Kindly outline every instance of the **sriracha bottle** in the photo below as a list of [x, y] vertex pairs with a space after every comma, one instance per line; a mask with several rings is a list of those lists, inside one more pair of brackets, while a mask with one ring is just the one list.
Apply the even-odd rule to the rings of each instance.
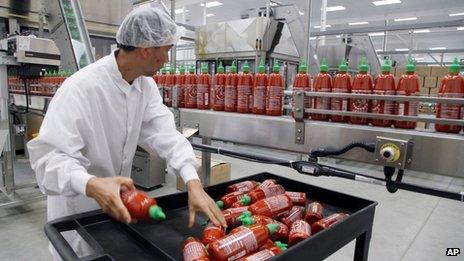
[[[348, 67], [347, 63], [345, 58], [339, 66], [339, 73], [334, 77], [333, 84], [332, 93], [351, 93], [351, 81], [352, 81], [351, 77], [348, 73], [347, 75]], [[338, 111], [348, 111], [348, 104], [349, 100], [345, 98], [331, 98], [331, 110]], [[344, 116], [331, 115], [332, 121], [337, 122], [348, 122], [349, 118], [350, 117]]]
[[278, 240], [273, 246], [266, 248], [263, 249], [257, 252], [242, 258], [238, 260], [241, 261], [264, 261], [269, 260], [273, 257], [279, 254], [283, 251], [287, 249], [287, 245], [279, 242]]
[[240, 74], [238, 78], [237, 91], [237, 112], [242, 113], [251, 113], [253, 108], [253, 77], [250, 73], [250, 68], [246, 60], [242, 68], [242, 74]]
[[[391, 69], [391, 64], [389, 59], [385, 59], [383, 63], [381, 68], [382, 72], [377, 78], [375, 82], [373, 93], [379, 95], [396, 95], [396, 89], [394, 76], [390, 73]], [[395, 101], [376, 100], [372, 100], [372, 113], [383, 114], [395, 114]], [[390, 127], [393, 122], [392, 120], [372, 119], [372, 126], [385, 127]]]
[[226, 221], [228, 227], [234, 227], [239, 224], [239, 220], [238, 218], [244, 213], [242, 212], [246, 212], [245, 216], [246, 215], [252, 214], [249, 211], [248, 213], [249, 206], [243, 206], [245, 207], [235, 208], [230, 208], [226, 210], [222, 211], [222, 213]]
[[254, 215], [264, 215], [273, 218], [283, 213], [290, 211], [293, 206], [291, 199], [285, 194], [282, 194], [277, 196], [266, 198], [258, 201], [249, 206], [249, 211]]
[[185, 87], [184, 96], [185, 108], [196, 108], [197, 106], [197, 77], [195, 73], [195, 67], [196, 66], [192, 65], [189, 68], [189, 73], [186, 77], [185, 82]]
[[224, 68], [222, 64], [222, 62], [221, 61], [217, 69], [217, 74], [215, 75], [211, 89], [212, 89], [211, 102], [212, 109], [216, 111], [224, 111], [224, 90], [225, 86], [226, 74], [224, 74]]
[[197, 89], [197, 108], [200, 109], [208, 109], [210, 108], [209, 97], [210, 93], [211, 77], [208, 72], [208, 68], [206, 63], [203, 63], [201, 67], [201, 71], [202, 73], [198, 76]]
[[327, 228], [347, 217], [348, 215], [344, 213], [336, 213], [329, 216], [318, 221], [311, 225], [311, 231], [315, 234], [322, 230]]
[[295, 205], [299, 205], [304, 206], [306, 205], [306, 193], [302, 192], [292, 192], [288, 191], [284, 193], [287, 194], [290, 198], [291, 199], [293, 204]]
[[236, 192], [232, 192], [221, 197], [221, 200], [217, 201], [216, 204], [220, 209], [226, 209], [230, 207], [235, 202], [243, 200], [244, 202], [242, 203], [244, 203], [248, 202], [249, 203], [244, 205], [249, 205], [250, 199], [247, 195], [246, 197], [246, 192], [244, 191], [234, 191]]
[[259, 187], [255, 189], [248, 193], [248, 195], [251, 199], [251, 202], [256, 202], [264, 198], [267, 198], [283, 194], [285, 194], [285, 189], [280, 185], [275, 184], [277, 185], [273, 185], [265, 187]]
[[289, 234], [288, 244], [291, 246], [307, 238], [311, 235], [311, 228], [309, 224], [305, 221], [300, 219], [301, 220], [296, 220], [291, 226]]
[[225, 111], [230, 112], [236, 112], [237, 108], [237, 90], [238, 78], [237, 69], [235, 61], [234, 60], [231, 67], [230, 65], [230, 72], [226, 75], [225, 88]]
[[185, 82], [186, 77], [185, 72], [185, 67], [182, 65], [180, 65], [179, 70], [179, 74], [176, 75], [175, 85], [177, 86], [178, 98], [178, 102], [177, 107], [180, 108], [184, 108], [185, 106], [184, 98]]
[[175, 67], [168, 67], [169, 74], [167, 74], [163, 91], [164, 97], [164, 104], [169, 107], [172, 107], [172, 89], [175, 84], [176, 78], [176, 73], [175, 75], [176, 69]]
[[[456, 98], [464, 98], [464, 78], [459, 74], [460, 68], [459, 59], [455, 58], [452, 65], [449, 68], [449, 74], [444, 77], [441, 83], [439, 90], [439, 97]], [[438, 103], [436, 118], [455, 119], [462, 119], [462, 106], [453, 104], [444, 104]], [[439, 132], [454, 133], [458, 133], [462, 130], [460, 125], [451, 125], [435, 124], [435, 129]]]
[[259, 183], [253, 180], [249, 180], [245, 181], [237, 183], [230, 185], [226, 188], [226, 193], [230, 193], [236, 191], [244, 191], [248, 192], [252, 190], [259, 185]]
[[216, 239], [219, 239], [225, 236], [225, 230], [223, 227], [215, 225], [213, 222], [209, 221], [206, 226], [204, 230], [203, 230], [201, 242], [205, 245], [207, 245], [212, 241]]
[[265, 226], [257, 224], [249, 227], [241, 226], [233, 232], [226, 236], [220, 239], [212, 241], [209, 245], [208, 250], [212, 259], [217, 261], [234, 260], [252, 253], [259, 249], [269, 239], [271, 235], [275, 233], [277, 226], [276, 224], [269, 224]]
[[[352, 87], [352, 93], [365, 94], [372, 94], [373, 87], [372, 82], [372, 77], [367, 73], [369, 69], [366, 58], [362, 57], [359, 67], [359, 73], [355, 76]], [[350, 99], [350, 103], [349, 110], [353, 112], [362, 112], [367, 113], [371, 111], [371, 102], [366, 99]], [[350, 117], [351, 123], [356, 124], [367, 125], [369, 122], [369, 118], [355, 117]]]
[[129, 212], [132, 218], [139, 220], [139, 219], [144, 220], [154, 219], [155, 220], [165, 220], [166, 216], [161, 208], [157, 204], [155, 199], [150, 197], [144, 192], [137, 190], [131, 190], [122, 185], [120, 195], [123, 203]]
[[293, 206], [289, 214], [281, 219], [281, 221], [289, 227], [291, 227], [293, 223], [294, 222], [298, 220], [303, 219], [304, 213], [305, 212], [304, 207], [300, 206]]
[[266, 92], [268, 81], [268, 77], [266, 73], [265, 72], [265, 67], [264, 62], [262, 59], [258, 67], [258, 73], [255, 74], [253, 86], [253, 111], [252, 109], [253, 114], [266, 114]]
[[289, 228], [283, 223], [275, 220], [269, 217], [261, 215], [257, 215], [249, 216], [247, 213], [246, 215], [242, 215], [238, 218], [242, 223], [245, 226], [249, 226], [255, 224], [267, 225], [268, 224], [277, 224], [278, 226], [275, 233], [271, 236], [271, 239], [276, 240], [286, 240], [288, 236], [289, 232]]
[[210, 260], [208, 256], [208, 254], [203, 244], [197, 239], [192, 237], [188, 237], [184, 243], [182, 248], [183, 256], [183, 260], [186, 261], [208, 261]]
[[[310, 76], [307, 72], [308, 68], [307, 69], [307, 65], [303, 60], [300, 64], [298, 74], [296, 74], [293, 85], [293, 91], [311, 91], [311, 83]], [[304, 108], [310, 108], [311, 106], [311, 98], [305, 95], [304, 100]], [[304, 118], [308, 118], [309, 114], [305, 112], [304, 114]], [[294, 107], [294, 100], [292, 100], [292, 107]]]
[[[331, 92], [332, 88], [332, 79], [328, 71], [328, 67], [326, 58], [324, 58], [320, 66], [320, 73], [315, 77], [314, 82], [314, 92]], [[315, 97], [313, 104], [313, 108], [316, 109], [330, 110], [330, 98], [322, 97]], [[329, 120], [329, 115], [319, 114], [315, 114], [311, 114], [311, 119], [316, 120], [322, 120], [326, 121]]]
[[318, 202], [313, 202], [309, 204], [308, 204], [304, 218], [305, 220], [306, 221], [311, 225], [316, 222], [322, 219], [323, 217], [323, 209], [322, 205]]
[[[406, 66], [406, 74], [402, 75], [399, 80], [396, 92], [397, 95], [412, 96], [416, 96], [420, 95], [419, 78], [415, 71], [416, 68], [412, 59], [410, 57]], [[396, 109], [396, 114], [402, 116], [418, 116], [418, 102], [412, 101], [403, 101], [398, 103]], [[411, 129], [415, 129], [417, 124], [411, 121], [395, 121], [394, 124], [396, 128]]]
[[283, 112], [283, 105], [284, 85], [282, 76], [280, 73], [280, 67], [279, 62], [275, 59], [273, 67], [273, 73], [269, 76], [267, 89], [266, 92], [266, 114], [272, 116], [282, 116]]

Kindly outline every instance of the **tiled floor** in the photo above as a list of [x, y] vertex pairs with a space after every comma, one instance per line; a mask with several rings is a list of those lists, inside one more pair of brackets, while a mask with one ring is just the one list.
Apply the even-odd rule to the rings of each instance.
[[[379, 205], [377, 206], [369, 258], [376, 261], [386, 260], [390, 261], [401, 260], [464, 260], [460, 257], [445, 257], [445, 250], [449, 247], [460, 247], [464, 252], [464, 225], [462, 221], [464, 214], [464, 206], [462, 202], [438, 198], [406, 191], [399, 191], [394, 194], [388, 193], [385, 188], [380, 186], [335, 178], [303, 176], [294, 171], [284, 167], [247, 162], [222, 156], [212, 156], [230, 161], [232, 165], [232, 178], [238, 178], [265, 171], [322, 187], [377, 201]], [[50, 255], [47, 247], [48, 243], [43, 231], [43, 227], [46, 221], [46, 202], [37, 202], [26, 206], [8, 209], [0, 209], [0, 260], [50, 260]], [[433, 187], [455, 191], [464, 191], [464, 179], [440, 176], [414, 172], [406, 172], [405, 181]], [[332, 164], [352, 170], [372, 175], [383, 176], [378, 167], [357, 163], [329, 160], [326, 164]], [[352, 260], [354, 248], [354, 243], [350, 243], [328, 258], [328, 260]], [[157, 196], [176, 192], [175, 185], [175, 176], [167, 175], [166, 186], [149, 193], [153, 196]], [[23, 180], [30, 180], [33, 176], [28, 164], [24, 162], [16, 163], [17, 177]], [[265, 151], [271, 155], [293, 159], [295, 155]], [[248, 152], [255, 149], [246, 148]]]

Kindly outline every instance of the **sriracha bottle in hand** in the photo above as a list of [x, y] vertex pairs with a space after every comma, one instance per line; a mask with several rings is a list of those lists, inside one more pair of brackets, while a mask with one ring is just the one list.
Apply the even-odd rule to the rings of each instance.
[[120, 195], [123, 203], [128, 210], [132, 218], [137, 219], [147, 220], [151, 219], [158, 220], [162, 220], [166, 219], [166, 216], [161, 208], [157, 204], [154, 198], [149, 197], [149, 195], [141, 191], [137, 190], [132, 190], [122, 185]]

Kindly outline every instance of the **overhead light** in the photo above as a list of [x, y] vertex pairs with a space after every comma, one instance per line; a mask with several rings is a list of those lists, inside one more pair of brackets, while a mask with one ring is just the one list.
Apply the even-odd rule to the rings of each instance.
[[[319, 26], [314, 26], [314, 28], [319, 29], [321, 28], [321, 25], [317, 25]], [[331, 25], [327, 25], [324, 27], [329, 28], [331, 27]]]
[[303, 16], [305, 14], [303, 12], [299, 11], [299, 15]]
[[333, 7], [328, 7], [326, 8], [326, 12], [337, 11], [345, 10], [347, 9], [343, 6], [331, 6]]
[[464, 15], [464, 12], [460, 12], [462, 13], [454, 13], [448, 15], [450, 16], [460, 16]]
[[424, 29], [420, 30], [413, 30], [413, 33], [430, 33], [430, 30], [428, 29]]
[[422, 57], [417, 57], [415, 58], [414, 59], [414, 60], [418, 61], [422, 61], [425, 59]]
[[308, 39], [313, 40], [314, 40], [318, 37], [311, 37]]
[[375, 52], [382, 52], [384, 50], [380, 49], [376, 49]]
[[464, 30], [464, 27], [457, 27], [457, 30]]
[[[180, 14], [184, 12], [182, 8], [180, 9], [175, 9], [175, 14]], [[189, 10], [185, 10], [186, 13], [190, 11]]]
[[385, 33], [383, 32], [376, 32], [374, 33], [370, 33], [367, 35], [372, 36], [384, 36]]
[[[207, 2], [206, 5], [207, 8], [218, 6], [220, 6], [224, 4], [222, 3], [217, 1], [213, 1], [211, 2]], [[204, 6], [204, 4], [199, 4], [202, 6]]]
[[362, 21], [364, 22], [354, 22], [348, 24], [350, 25], [362, 25], [370, 23], [366, 21]]
[[446, 50], [446, 47], [432, 47], [430, 48], [428, 49], [430, 50]]
[[336, 38], [341, 38], [341, 35], [336, 35]]
[[373, 1], [372, 3], [377, 6], [388, 5], [393, 4], [397, 4], [401, 3], [401, 0], [383, 0], [381, 1]]
[[393, 20], [397, 22], [402, 21], [409, 21], [416, 20], [419, 18], [415, 17], [410, 17], [406, 18], [397, 18]]
[[409, 51], [409, 49], [407, 48], [399, 48], [395, 49], [395, 51]]
[[207, 14], [206, 13], [206, 17], [211, 17], [216, 15], [212, 13], [211, 13]]

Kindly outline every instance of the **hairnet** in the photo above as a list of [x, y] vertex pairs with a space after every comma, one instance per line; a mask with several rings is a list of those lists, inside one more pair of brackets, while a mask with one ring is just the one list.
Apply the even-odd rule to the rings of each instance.
[[144, 48], [166, 46], [176, 44], [177, 40], [179, 39], [177, 26], [173, 20], [169, 17], [167, 13], [160, 9], [149, 7], [140, 7], [133, 10], [127, 15], [119, 28], [116, 37], [117, 43], [124, 45]]

